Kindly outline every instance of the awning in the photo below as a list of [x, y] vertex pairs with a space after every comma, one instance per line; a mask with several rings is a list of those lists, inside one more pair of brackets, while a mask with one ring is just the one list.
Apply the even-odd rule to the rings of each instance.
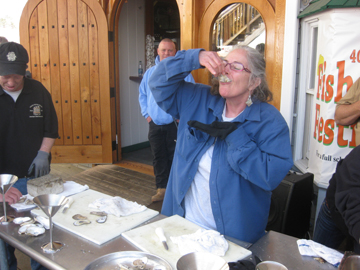
[[302, 18], [328, 9], [335, 8], [343, 8], [360, 7], [360, 0], [313, 0], [298, 16], [298, 18]]

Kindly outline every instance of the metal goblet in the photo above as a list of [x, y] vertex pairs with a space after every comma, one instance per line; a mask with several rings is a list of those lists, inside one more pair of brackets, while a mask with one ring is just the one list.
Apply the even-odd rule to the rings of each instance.
[[52, 231], [53, 227], [52, 218], [58, 211], [61, 207], [62, 205], [66, 203], [66, 199], [67, 197], [54, 194], [43, 194], [45, 195], [40, 195], [36, 197], [33, 199], [34, 203], [40, 207], [45, 214], [49, 217], [50, 223], [50, 242], [43, 245], [42, 246], [43, 251], [47, 253], [54, 253], [58, 251], [62, 248], [64, 244], [60, 242], [56, 241], [53, 241]]
[[5, 195], [6, 193], [18, 179], [18, 177], [14, 175], [10, 174], [0, 174], [0, 186], [2, 194], [3, 202], [4, 215], [5, 216], [1, 217], [1, 224], [8, 224], [7, 216], [6, 212], [6, 208]]

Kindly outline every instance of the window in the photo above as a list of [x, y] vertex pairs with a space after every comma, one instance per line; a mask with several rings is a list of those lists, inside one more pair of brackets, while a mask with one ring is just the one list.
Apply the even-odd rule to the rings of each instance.
[[298, 59], [297, 89], [294, 108], [293, 135], [293, 143], [294, 161], [297, 168], [303, 172], [307, 172], [309, 156], [311, 131], [312, 125], [310, 116], [313, 115], [313, 111], [315, 95], [316, 61], [317, 53], [318, 27], [318, 19], [310, 19], [301, 21], [301, 37], [299, 46], [300, 52]]

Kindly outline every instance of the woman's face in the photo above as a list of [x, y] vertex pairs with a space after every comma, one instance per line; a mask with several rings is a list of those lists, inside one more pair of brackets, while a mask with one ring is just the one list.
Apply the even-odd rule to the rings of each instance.
[[246, 56], [246, 52], [241, 49], [236, 49], [229, 53], [225, 59], [229, 64], [225, 68], [225, 75], [232, 81], [228, 82], [221, 82], [220, 80], [219, 87], [219, 92], [222, 97], [228, 100], [232, 99], [237, 100], [245, 103], [249, 96], [249, 92], [256, 88], [257, 84], [253, 83], [249, 83], [251, 73], [244, 70], [240, 71], [241, 70], [232, 70], [229, 65], [234, 62], [241, 63], [245, 68], [249, 68]]

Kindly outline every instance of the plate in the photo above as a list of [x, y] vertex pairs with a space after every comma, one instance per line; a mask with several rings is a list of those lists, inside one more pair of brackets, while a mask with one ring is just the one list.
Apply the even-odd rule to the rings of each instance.
[[[155, 266], [161, 265], [166, 268], [163, 268], [167, 270], [172, 270], [172, 268], [168, 262], [161, 258], [152, 254], [144, 252], [130, 251], [125, 251], [123, 252], [117, 252], [108, 254], [98, 258], [86, 266], [85, 270], [120, 270], [119, 264], [124, 265], [128, 267], [134, 267], [132, 263], [136, 260], [144, 257], [148, 257], [148, 262], [143, 270], [153, 270]], [[133, 268], [136, 269], [141, 269], [139, 268]]]

